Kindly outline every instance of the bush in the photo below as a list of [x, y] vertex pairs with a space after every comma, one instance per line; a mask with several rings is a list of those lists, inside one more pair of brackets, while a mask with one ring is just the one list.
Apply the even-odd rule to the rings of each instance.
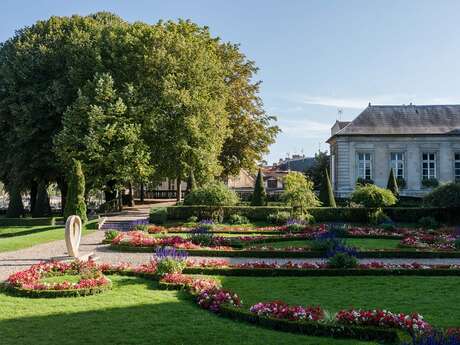
[[458, 250], [460, 250], [460, 237], [456, 239], [454, 243], [455, 248]]
[[306, 212], [301, 216], [301, 220], [306, 224], [312, 224], [316, 223], [316, 221], [315, 217], [311, 214], [307, 212]]
[[374, 183], [375, 182], [371, 179], [367, 179], [360, 177], [356, 180], [356, 186], [357, 186], [373, 185]]
[[327, 262], [329, 267], [332, 268], [341, 269], [345, 269], [356, 268], [358, 265], [358, 260], [353, 256], [343, 252], [341, 253], [337, 253], [329, 258]]
[[426, 216], [419, 219], [418, 223], [422, 228], [429, 229], [434, 229], [438, 228], [438, 223], [434, 218], [430, 216]]
[[425, 178], [424, 180], [423, 178], [421, 182], [423, 187], [430, 188], [435, 188], [439, 186], [439, 181], [435, 178]]
[[373, 225], [379, 225], [383, 223], [390, 224], [392, 223], [391, 219], [385, 214], [383, 210], [379, 208], [380, 209], [370, 211], [369, 216], [369, 223]]
[[338, 237], [346, 237], [344, 236], [348, 235], [348, 228], [347, 224], [342, 224], [338, 223], [340, 224], [330, 224], [328, 228], [328, 230], [329, 232], [334, 234]]
[[303, 222], [296, 219], [291, 219], [287, 221], [286, 226], [288, 231], [291, 232], [300, 232], [304, 230], [305, 229], [305, 225]]
[[220, 182], [213, 182], [204, 186], [191, 191], [187, 194], [184, 200], [184, 205], [195, 205], [230, 206], [235, 205], [239, 202], [239, 198], [235, 192], [230, 190], [224, 183]]
[[307, 177], [303, 174], [299, 172], [289, 172], [284, 179], [284, 190], [282, 194], [282, 199], [290, 205], [295, 210], [300, 209], [301, 212], [306, 211], [307, 208], [319, 206], [321, 204], [313, 190], [313, 182]]
[[372, 208], [377, 208], [394, 205], [397, 200], [391, 191], [379, 187], [375, 185], [369, 185], [357, 186], [351, 197], [351, 201], [352, 201], [365, 207]]
[[191, 217], [187, 218], [187, 222], [190, 223], [197, 223], [198, 221], [198, 217], [194, 216], [189, 216]]
[[[85, 223], [88, 221], [87, 216], [87, 210], [85, 200], [85, 179], [80, 161], [74, 159], [72, 162], [72, 169], [71, 173], [69, 177], [68, 190], [66, 199], [66, 203], [64, 211], [64, 218], [66, 219], [72, 215], [76, 215], [80, 217], [82, 222]], [[46, 189], [38, 193], [42, 195], [46, 194], [46, 199], [47, 197]], [[47, 205], [42, 207], [48, 207], [49, 203], [48, 201], [42, 203]], [[41, 208], [37, 205], [39, 204], [37, 197], [37, 203], [36, 207]], [[41, 187], [43, 184], [39, 184], [39, 191]]]
[[167, 221], [168, 217], [168, 213], [167, 209], [163, 207], [157, 208], [158, 207], [154, 207], [150, 209], [149, 220], [150, 223], [159, 225], [163, 224]]
[[186, 262], [182, 260], [178, 260], [171, 258], [166, 258], [157, 262], [157, 272], [156, 270], [157, 275], [162, 276], [163, 276], [170, 273], [182, 273], [183, 270], [186, 266]]
[[239, 215], [240, 214], [231, 214], [228, 220], [230, 224], [238, 225], [239, 224], [245, 224], [249, 223], [249, 221], [247, 217]]
[[424, 205], [432, 207], [460, 207], [460, 183], [447, 183], [436, 188], [427, 195], [424, 199]]
[[149, 226], [145, 224], [139, 224], [135, 226], [134, 226], [133, 230], [137, 231], [146, 232], [149, 230]]
[[316, 251], [327, 252], [331, 251], [338, 247], [344, 247], [345, 243], [343, 239], [341, 239], [337, 238], [336, 234], [330, 232], [326, 232], [328, 233], [325, 233], [315, 237], [315, 239], [311, 242], [311, 246], [312, 250]]
[[107, 240], [111, 241], [119, 235], [119, 232], [116, 230], [109, 230], [105, 231], [105, 240]]
[[210, 231], [212, 230], [214, 226], [213, 222], [208, 220], [209, 221], [203, 221], [198, 224], [190, 233], [188, 237], [189, 237], [190, 241], [195, 244], [205, 246], [209, 246], [213, 244], [213, 233]]
[[264, 187], [262, 172], [260, 168], [259, 169], [258, 174], [257, 176], [253, 194], [251, 200], [251, 206], [265, 206], [267, 203], [267, 195], [265, 189], [265, 185]]
[[274, 213], [268, 215], [267, 220], [269, 222], [273, 224], [280, 225], [284, 225], [291, 217], [290, 212], [283, 211]]

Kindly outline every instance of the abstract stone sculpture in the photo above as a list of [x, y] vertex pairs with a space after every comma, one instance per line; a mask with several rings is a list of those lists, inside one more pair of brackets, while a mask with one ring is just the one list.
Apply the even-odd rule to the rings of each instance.
[[78, 257], [79, 253], [79, 246], [81, 238], [82, 222], [79, 216], [73, 215], [67, 218], [65, 229], [65, 238], [68, 255], [72, 257]]

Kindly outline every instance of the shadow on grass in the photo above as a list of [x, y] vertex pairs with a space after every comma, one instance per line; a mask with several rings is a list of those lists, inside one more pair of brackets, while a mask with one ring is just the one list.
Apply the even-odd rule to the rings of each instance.
[[46, 227], [41, 227], [29, 229], [21, 231], [14, 232], [0, 233], [0, 239], [3, 238], [10, 238], [12, 237], [23, 236], [38, 233], [47, 231], [52, 230], [60, 229], [65, 230], [60, 226], [48, 226]]
[[0, 293], [0, 337], [0, 345], [52, 345], [97, 344], [138, 345], [157, 344], [168, 345], [185, 344], [189, 345], [208, 344], [228, 345], [233, 344], [247, 345], [290, 344], [308, 345], [319, 344], [350, 345], [359, 343], [353, 340], [334, 340], [330, 338], [317, 338], [268, 330], [222, 318], [199, 308], [182, 293], [174, 291], [153, 290], [158, 285], [142, 278], [113, 277], [114, 289], [104, 294], [82, 298], [33, 299], [8, 297]]

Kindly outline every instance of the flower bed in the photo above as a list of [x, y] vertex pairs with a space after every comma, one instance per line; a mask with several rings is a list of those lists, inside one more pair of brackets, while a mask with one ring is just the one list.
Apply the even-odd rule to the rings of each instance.
[[[32, 266], [28, 269], [23, 271], [17, 272], [9, 276], [5, 286], [7, 290], [15, 294], [31, 297], [62, 297], [83, 296], [97, 294], [111, 288], [111, 281], [104, 276], [101, 271], [93, 261], [81, 262], [83, 261], [75, 261], [71, 263], [55, 262], [40, 263]], [[73, 282], [65, 281], [52, 283], [43, 281], [46, 278], [55, 277], [64, 275], [72, 275], [80, 277], [78, 282]]]
[[456, 251], [455, 243], [457, 236], [453, 234], [441, 233], [436, 234], [423, 234], [411, 235], [404, 238], [400, 243], [400, 247], [405, 248], [414, 248], [424, 250], [428, 249], [431, 250], [452, 251]]

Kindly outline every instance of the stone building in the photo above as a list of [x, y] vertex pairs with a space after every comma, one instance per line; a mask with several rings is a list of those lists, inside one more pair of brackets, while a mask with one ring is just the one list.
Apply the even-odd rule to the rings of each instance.
[[330, 144], [331, 162], [331, 178], [336, 195], [340, 197], [347, 197], [353, 190], [358, 179], [370, 180], [379, 186], [386, 187], [391, 167], [402, 185], [401, 195], [410, 196], [422, 196], [431, 190], [430, 183], [454, 181], [460, 181], [460, 105], [434, 105], [418, 106], [414, 105], [390, 106], [378, 106], [370, 105], [351, 122], [336, 122], [331, 129], [331, 137], [326, 141]]

